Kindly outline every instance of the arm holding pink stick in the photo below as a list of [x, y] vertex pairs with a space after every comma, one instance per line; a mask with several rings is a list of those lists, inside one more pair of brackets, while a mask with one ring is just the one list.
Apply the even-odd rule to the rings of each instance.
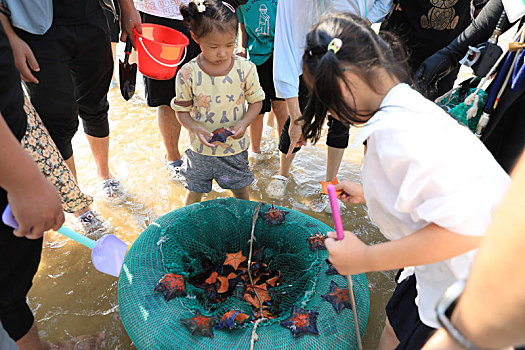
[[[337, 240], [341, 240], [344, 239], [344, 232], [337, 197], [336, 191], [334, 186], [330, 184], [327, 187], [332, 213], [334, 224], [337, 236]], [[360, 333], [356, 307], [355, 298], [353, 290], [353, 285], [352, 281], [351, 276], [345, 276], [347, 279], [350, 299], [352, 307], [356, 332], [356, 336], [358, 344], [358, 349], [361, 350], [362, 348], [361, 336]]]

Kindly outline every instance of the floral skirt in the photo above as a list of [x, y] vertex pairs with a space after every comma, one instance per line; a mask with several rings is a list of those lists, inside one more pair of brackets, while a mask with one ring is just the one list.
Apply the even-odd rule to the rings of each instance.
[[57, 189], [60, 195], [63, 209], [65, 212], [72, 213], [76, 212], [92, 204], [93, 200], [92, 197], [81, 192], [73, 175], [60, 154], [43, 123], [26, 95], [24, 107], [27, 117], [27, 127], [26, 132], [22, 140], [22, 146], [31, 156], [36, 163], [42, 173]]

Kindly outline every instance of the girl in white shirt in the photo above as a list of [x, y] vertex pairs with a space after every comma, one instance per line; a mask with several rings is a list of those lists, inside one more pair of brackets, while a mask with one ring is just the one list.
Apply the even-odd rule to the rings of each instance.
[[367, 204], [369, 216], [389, 241], [369, 246], [349, 231], [344, 239], [337, 242], [333, 234], [325, 241], [331, 261], [341, 274], [350, 275], [366, 272], [407, 268], [398, 280], [398, 285], [387, 307], [387, 321], [380, 343], [380, 349], [420, 349], [438, 326], [434, 309], [439, 298], [448, 287], [457, 280], [467, 278], [475, 252], [491, 218], [491, 213], [501, 199], [509, 183], [509, 178], [480, 141], [466, 128], [460, 125], [441, 109], [407, 85], [408, 78], [403, 59], [392, 50], [394, 44], [388, 44], [361, 19], [349, 14], [333, 14], [325, 17], [308, 33], [303, 62], [303, 72], [311, 97], [302, 119], [304, 138], [317, 142], [328, 111], [343, 123], [362, 127], [353, 144], [367, 142], [361, 169], [362, 185], [349, 182], [342, 183], [339, 187], [343, 192], [340, 197], [345, 202]]

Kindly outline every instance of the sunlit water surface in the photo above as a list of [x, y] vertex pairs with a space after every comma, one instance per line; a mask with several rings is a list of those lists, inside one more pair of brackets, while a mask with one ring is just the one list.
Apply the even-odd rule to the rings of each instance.
[[[130, 246], [144, 229], [159, 216], [181, 207], [184, 191], [182, 184], [170, 180], [163, 163], [164, 149], [157, 126], [156, 111], [145, 104], [143, 86], [139, 84], [135, 96], [128, 102], [123, 100], [117, 87], [109, 91], [111, 139], [110, 144], [110, 163], [114, 173], [122, 182], [131, 195], [129, 201], [121, 205], [107, 204], [100, 195], [100, 184], [96, 177], [95, 166], [88, 144], [82, 131], [76, 134], [74, 141], [74, 149], [80, 187], [95, 198], [94, 208], [115, 228], [115, 233]], [[30, 306], [34, 311], [41, 337], [49, 341], [67, 340], [74, 336], [97, 333], [102, 331], [106, 333], [105, 349], [135, 349], [119, 318], [117, 294], [117, 279], [99, 272], [91, 264], [90, 250], [58, 234], [50, 233], [46, 237], [40, 267], [29, 295]], [[298, 153], [293, 165], [293, 180], [289, 185], [287, 199], [275, 202], [268, 198], [265, 189], [279, 165], [277, 142], [274, 132], [266, 132], [263, 141], [263, 159], [254, 164], [256, 179], [250, 188], [251, 199], [255, 201], [263, 200], [297, 210], [332, 226], [332, 216], [323, 210], [326, 205], [326, 197], [319, 193], [320, 187], [319, 180], [325, 180], [326, 148], [323, 139], [316, 147], [308, 146]], [[384, 307], [393, 290], [393, 272], [367, 273], [370, 290], [370, 312], [368, 324], [363, 341], [365, 349], [376, 349], [384, 322]], [[371, 244], [379, 242], [383, 239], [377, 228], [371, 224], [363, 205], [341, 205], [344, 229], [353, 231], [364, 241]], [[360, 148], [347, 150], [337, 178], [359, 181], [359, 165], [364, 149]], [[214, 190], [202, 200], [207, 200], [230, 195], [229, 191], [224, 191], [214, 184]], [[68, 216], [66, 226], [81, 230], [73, 216]], [[189, 138], [184, 131], [181, 140], [181, 152]]]

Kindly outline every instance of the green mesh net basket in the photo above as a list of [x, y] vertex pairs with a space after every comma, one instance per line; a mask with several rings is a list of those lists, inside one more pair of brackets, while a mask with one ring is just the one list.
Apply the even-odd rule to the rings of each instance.
[[484, 90], [470, 87], [479, 83], [480, 79], [475, 79], [473, 80], [468, 80], [458, 87], [453, 89], [443, 96], [436, 100], [436, 103], [461, 124], [469, 128], [474, 134], [475, 132], [486, 103], [488, 95]]
[[[253, 214], [258, 203], [230, 198], [223, 198], [204, 202], [181, 208], [163, 216], [149, 226], [136, 240], [127, 254], [119, 280], [118, 291], [119, 310], [123, 325], [137, 349], [249, 349], [254, 322], [247, 322], [232, 329], [214, 330], [214, 338], [192, 335], [179, 319], [193, 317], [197, 310], [206, 315], [220, 315], [232, 309], [250, 312], [252, 306], [233, 296], [218, 304], [213, 304], [203, 297], [203, 290], [187, 283], [187, 296], [165, 301], [161, 293], [155, 292], [154, 288], [161, 277], [167, 273], [177, 273], [189, 277], [200, 272], [205, 257], [220, 265], [224, 261], [226, 254], [242, 251], [244, 256], [248, 256]], [[319, 221], [296, 211], [280, 208], [289, 212], [283, 225], [269, 225], [259, 217], [254, 230], [255, 239], [254, 248], [264, 246], [269, 267], [280, 270], [282, 274], [282, 283], [271, 291], [279, 298], [277, 317], [259, 324], [257, 330], [258, 339], [254, 349], [358, 349], [352, 309], [344, 309], [338, 315], [331, 304], [320, 296], [329, 293], [331, 280], [346, 289], [347, 285], [345, 276], [326, 274], [328, 254], [326, 250], [310, 251], [307, 238], [319, 232], [324, 234], [333, 229]], [[317, 320], [318, 335], [305, 334], [294, 337], [290, 330], [281, 326], [280, 321], [289, 317], [292, 305], [319, 313]], [[361, 333], [365, 331], [370, 306], [367, 280], [364, 274], [352, 276], [359, 325]], [[260, 210], [265, 211], [271, 207], [265, 203]]]

